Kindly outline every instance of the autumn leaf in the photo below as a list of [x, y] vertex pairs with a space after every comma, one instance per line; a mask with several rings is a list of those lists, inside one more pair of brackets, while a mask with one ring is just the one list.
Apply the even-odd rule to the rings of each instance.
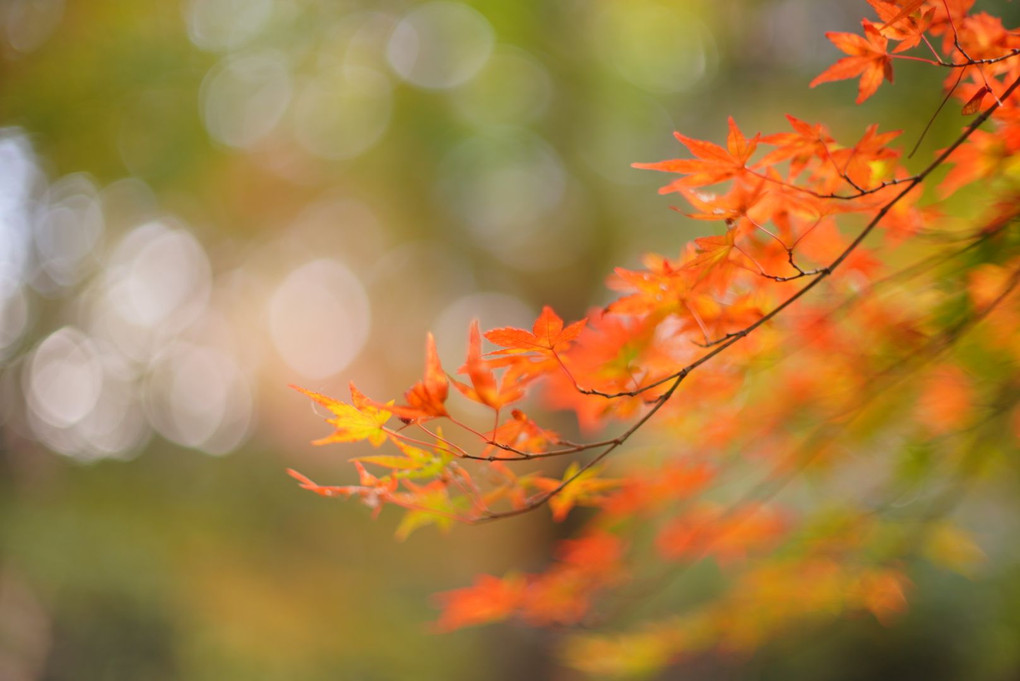
[[604, 510], [611, 515], [618, 516], [638, 515], [644, 513], [659, 513], [665, 504], [690, 497], [699, 492], [713, 479], [715, 472], [706, 463], [670, 462], [659, 470], [646, 471], [639, 475], [632, 475], [623, 480], [620, 488], [612, 493], [603, 505]]
[[964, 115], [972, 115], [978, 113], [980, 110], [985, 97], [990, 91], [987, 86], [981, 86], [975, 93], [965, 104], [962, 108], [961, 113]]
[[494, 354], [538, 353], [544, 355], [551, 355], [566, 348], [578, 335], [585, 326], [586, 320], [575, 322], [565, 327], [562, 320], [549, 306], [545, 306], [534, 324], [531, 333], [525, 330], [509, 327], [495, 329], [487, 332], [483, 335], [491, 342], [504, 348]]
[[485, 360], [481, 351], [481, 339], [477, 319], [470, 325], [468, 353], [466, 363], [458, 372], [469, 376], [471, 382], [470, 386], [458, 381], [453, 381], [454, 386], [468, 398], [497, 410], [522, 398], [524, 394], [524, 376], [515, 372], [505, 372], [498, 385], [490, 363]]
[[[876, 2], [873, 0], [868, 1], [878, 12], [884, 22], [881, 28], [884, 29], [893, 25], [901, 19], [909, 15], [924, 4], [925, 0], [900, 0], [898, 11], [896, 11], [897, 5], [891, 2]], [[892, 13], [884, 9], [879, 9], [883, 6], [889, 6], [893, 9]]]
[[790, 159], [790, 178], [796, 177], [815, 159], [826, 161], [830, 158], [830, 149], [836, 143], [823, 124], [812, 125], [787, 113], [786, 117], [794, 131], [763, 136], [761, 142], [777, 148], [764, 156], [756, 166], [770, 166], [786, 159]]
[[498, 444], [487, 446], [482, 454], [488, 454], [499, 445], [512, 448], [520, 452], [533, 453], [541, 452], [550, 444], [558, 442], [559, 436], [555, 432], [542, 428], [520, 410], [514, 409], [511, 413], [511, 418], [505, 421], [492, 431], [485, 435], [490, 441]]
[[938, 187], [939, 194], [945, 198], [961, 187], [992, 174], [1014, 150], [1007, 147], [1007, 137], [982, 130], [977, 130], [962, 144], [955, 150], [948, 161], [954, 165]]
[[554, 569], [551, 571], [534, 577], [530, 580], [520, 611], [521, 617], [530, 624], [538, 626], [547, 626], [570, 625], [579, 622], [589, 612], [592, 586], [586, 578], [575, 570]]
[[889, 147], [890, 143], [903, 132], [896, 130], [879, 133], [877, 123], [867, 127], [863, 136], [851, 147], [834, 150], [831, 154], [832, 163], [839, 169], [841, 178], [846, 179], [859, 189], [871, 189], [884, 177], [892, 174], [893, 163], [900, 155], [899, 150]]
[[293, 469], [287, 469], [287, 473], [292, 477], [299, 481], [301, 488], [311, 491], [322, 496], [331, 497], [339, 496], [348, 497], [357, 492], [360, 488], [357, 486], [324, 486], [316, 483], [306, 476]]
[[666, 315], [682, 309], [684, 303], [693, 292], [698, 280], [697, 273], [672, 260], [656, 255], [648, 255], [643, 258], [645, 270], [630, 270], [620, 267], [616, 268], [607, 281], [608, 288], [630, 294], [611, 302], [607, 312], [614, 315]]
[[575, 539], [564, 539], [557, 544], [557, 558], [566, 565], [576, 567], [589, 576], [601, 580], [610, 580], [616, 577], [621, 569], [621, 561], [624, 555], [625, 545], [619, 536], [603, 530], [595, 530]]
[[896, 4], [887, 0], [868, 0], [880, 18], [884, 22], [879, 29], [883, 35], [899, 42], [893, 53], [903, 52], [920, 44], [925, 32], [931, 25], [935, 15], [935, 7], [930, 7], [922, 12], [918, 18], [909, 17], [915, 10], [921, 7], [925, 0], [909, 0], [900, 7]]
[[726, 514], [717, 506], [705, 504], [689, 510], [684, 514], [671, 520], [657, 536], [657, 545], [662, 556], [669, 559], [696, 559], [705, 554], [712, 554], [722, 563], [728, 563], [745, 558], [749, 552], [757, 551], [774, 544], [785, 528], [785, 521], [773, 508], [752, 504], [732, 509]]
[[916, 405], [916, 420], [931, 432], [937, 434], [950, 432], [960, 429], [969, 419], [974, 410], [975, 392], [970, 379], [963, 370], [953, 364], [943, 364], [934, 368], [923, 383]]
[[736, 230], [731, 228], [725, 231], [723, 235], [717, 236], [700, 237], [695, 239], [697, 255], [694, 259], [684, 264], [687, 268], [698, 270], [703, 274], [712, 268], [728, 260], [730, 254], [733, 250], [735, 245]]
[[449, 386], [448, 379], [440, 363], [433, 335], [428, 333], [426, 345], [426, 364], [424, 378], [406, 391], [404, 396], [407, 405], [391, 406], [391, 411], [406, 422], [417, 422], [449, 415], [445, 407]]
[[381, 509], [382, 503], [392, 501], [397, 485], [397, 480], [391, 477], [379, 478], [369, 473], [360, 462], [355, 461], [354, 464], [359, 474], [359, 485], [339, 486], [325, 486], [319, 485], [306, 476], [292, 469], [288, 469], [288, 474], [298, 480], [302, 488], [327, 497], [341, 496], [346, 497], [356, 496], [377, 515]]
[[390, 476], [400, 479], [429, 479], [438, 477], [444, 474], [448, 465], [455, 457], [448, 449], [438, 446], [433, 450], [424, 449], [405, 442], [397, 438], [393, 438], [393, 442], [404, 456], [392, 455], [364, 456], [351, 459], [351, 461], [371, 464], [392, 470]]
[[321, 394], [294, 385], [289, 386], [304, 394], [333, 413], [335, 418], [325, 420], [336, 427], [335, 433], [312, 442], [316, 445], [322, 445], [337, 442], [357, 442], [367, 440], [376, 448], [388, 439], [388, 434], [383, 427], [391, 416], [391, 402], [385, 405], [376, 405], [370, 401], [351, 383], [350, 388], [353, 404], [347, 404]]
[[729, 129], [726, 149], [713, 143], [694, 139], [678, 133], [673, 134], [696, 158], [692, 159], [677, 159], [651, 163], [634, 163], [631, 167], [683, 174], [687, 176], [660, 189], [660, 193], [678, 191], [683, 187], [695, 187], [714, 184], [742, 175], [747, 172], [747, 164], [757, 147], [760, 135], [747, 140], [731, 116], [728, 121]]
[[575, 506], [598, 506], [606, 499], [605, 492], [616, 488], [621, 484], [620, 480], [598, 478], [599, 468], [594, 467], [583, 470], [577, 462], [572, 462], [564, 474], [562, 480], [547, 478], [537, 478], [533, 481], [538, 488], [548, 492], [559, 491], [548, 500], [555, 521], [562, 521]]
[[860, 104], [876, 92], [883, 78], [892, 82], [893, 76], [891, 57], [887, 51], [887, 40], [873, 23], [863, 19], [864, 37], [855, 34], [836, 32], [825, 33], [827, 37], [841, 50], [849, 55], [839, 60], [812, 81], [809, 87], [814, 87], [822, 83], [847, 79], [860, 76], [859, 93], [856, 102]]
[[468, 503], [464, 497], [451, 497], [448, 483], [441, 479], [436, 479], [424, 485], [418, 485], [408, 480], [403, 480], [403, 484], [408, 490], [408, 494], [401, 498], [401, 505], [408, 509], [396, 529], [395, 536], [400, 540], [404, 540], [414, 531], [424, 526], [435, 525], [442, 531], [448, 531], [454, 522], [463, 518], [462, 513]]
[[725, 221], [730, 224], [742, 219], [751, 219], [749, 213], [768, 193], [764, 191], [765, 179], [760, 179], [755, 182], [735, 182], [730, 191], [722, 195], [686, 188], [682, 191], [689, 203], [700, 211], [696, 213], [685, 213], [688, 217], [701, 220]]
[[502, 579], [487, 575], [479, 575], [472, 586], [441, 593], [436, 596], [443, 611], [435, 625], [437, 631], [446, 632], [465, 627], [500, 621], [512, 615], [522, 602], [526, 585], [524, 578], [512, 575]]

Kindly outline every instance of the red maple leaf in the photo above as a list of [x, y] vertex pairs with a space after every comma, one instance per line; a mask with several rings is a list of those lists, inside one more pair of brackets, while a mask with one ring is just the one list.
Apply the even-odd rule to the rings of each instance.
[[876, 92], [883, 78], [892, 82], [893, 76], [891, 57], [887, 50], [888, 41], [875, 24], [867, 20], [862, 20], [865, 36], [847, 33], [833, 32], [826, 33], [827, 38], [849, 56], [840, 59], [817, 77], [809, 84], [812, 88], [822, 83], [852, 78], [860, 75], [859, 92], [856, 102], [860, 104]]

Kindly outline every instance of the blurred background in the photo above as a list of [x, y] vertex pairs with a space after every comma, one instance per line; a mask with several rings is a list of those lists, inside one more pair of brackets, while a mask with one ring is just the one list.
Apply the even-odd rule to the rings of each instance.
[[[448, 369], [462, 362], [468, 323], [527, 326], [546, 302], [571, 319], [608, 299], [601, 282], [614, 265], [633, 266], [646, 250], [675, 255], [696, 231], [655, 192], [663, 176], [630, 168], [630, 163], [680, 156], [672, 131], [720, 141], [731, 113], [746, 133], [786, 129], [783, 113], [829, 122], [837, 135], [856, 137], [871, 119], [919, 130], [911, 89], [927, 104], [939, 75], [903, 68], [899, 95], [878, 97], [866, 112], [851, 106], [855, 82], [811, 92], [806, 83], [838, 56], [822, 33], [857, 27], [866, 3], [806, 0], [562, 0], [548, 1], [188, 0], [146, 3], [123, 0], [3, 0], [0, 9], [0, 672], [2, 681], [122, 679], [573, 679], [552, 657], [553, 633], [510, 626], [431, 635], [435, 591], [466, 585], [477, 572], [540, 569], [558, 532], [544, 513], [440, 536], [428, 529], [399, 544], [392, 538], [396, 513], [373, 520], [365, 509], [303, 493], [283, 471], [292, 466], [325, 483], [344, 483], [357, 447], [316, 449], [307, 443], [329, 430], [291, 383], [346, 399], [349, 379], [377, 399], [397, 395], [421, 374], [425, 331], [433, 331]], [[975, 587], [963, 584], [946, 598], [973, 603]], [[783, 650], [762, 657], [765, 666], [786, 660]], [[832, 667], [825, 658], [804, 675]]]

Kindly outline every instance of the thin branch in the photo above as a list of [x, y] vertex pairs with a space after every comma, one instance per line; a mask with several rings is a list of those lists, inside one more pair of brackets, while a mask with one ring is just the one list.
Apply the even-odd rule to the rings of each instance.
[[[757, 321], [738, 332], [698, 359], [674, 373], [635, 392], [602, 396], [609, 397], [635, 396], [659, 385], [669, 384], [668, 389], [652, 403], [650, 409], [627, 430], [607, 445], [604, 449], [556, 487], [530, 500], [523, 507], [501, 512], [490, 512], [470, 522], [476, 524], [524, 514], [544, 505], [576, 479], [602, 461], [625, 442], [657, 413], [671, 398], [685, 378], [697, 368], [723, 352], [747, 335], [772, 320], [807, 294], [840, 267], [874, 230], [891, 209], [936, 169], [986, 121], [999, 106], [997, 101], [967, 126], [954, 142], [944, 150], [902, 190], [882, 207], [857, 236], [827, 267], [821, 269], [816, 277]], [[1002, 98], [1007, 99], [1020, 85], [1019, 77], [1007, 89]], [[1019, 273], [1015, 273], [1009, 290], [1016, 286]], [[586, 394], [601, 394], [595, 390]]]

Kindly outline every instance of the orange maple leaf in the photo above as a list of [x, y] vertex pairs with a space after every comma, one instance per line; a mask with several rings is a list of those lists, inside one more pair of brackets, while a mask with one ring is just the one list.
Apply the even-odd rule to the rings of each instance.
[[916, 406], [916, 420], [932, 433], [941, 434], [962, 428], [971, 417], [976, 400], [973, 383], [963, 369], [951, 364], [943, 364], [933, 369], [921, 386], [921, 390]]
[[690, 497], [704, 488], [713, 478], [715, 474], [714, 470], [704, 463], [695, 463], [684, 461], [674, 461], [666, 464], [656, 472], [648, 471], [642, 475], [633, 475], [625, 479], [619, 489], [609, 496], [602, 508], [610, 515], [618, 517], [643, 514], [659, 513], [666, 504]]
[[688, 202], [701, 212], [684, 214], [688, 217], [701, 220], [719, 220], [731, 223], [742, 218], [749, 218], [749, 213], [768, 193], [763, 191], [765, 180], [761, 179], [754, 183], [734, 182], [731, 190], [726, 194], [718, 195], [698, 190], [685, 188], [683, 193]]
[[883, 20], [884, 22], [881, 28], [886, 29], [897, 23], [901, 19], [907, 16], [924, 4], [925, 0], [898, 0], [898, 2], [890, 2], [886, 0], [869, 0], [869, 2]]
[[856, 34], [833, 32], [826, 33], [827, 38], [849, 56], [840, 59], [817, 77], [809, 84], [812, 88], [822, 83], [852, 78], [860, 75], [859, 92], [856, 102], [860, 104], [876, 92], [883, 78], [893, 82], [892, 60], [887, 50], [888, 39], [881, 34], [876, 24], [864, 19], [862, 23], [865, 33], [863, 37]]
[[586, 320], [575, 322], [565, 327], [562, 320], [549, 306], [545, 306], [534, 324], [531, 332], [513, 327], [506, 327], [488, 331], [484, 335], [489, 341], [504, 348], [493, 354], [514, 354], [535, 352], [545, 355], [553, 355], [559, 350], [565, 349], [578, 335], [586, 324]]
[[444, 405], [448, 395], [449, 383], [440, 363], [433, 336], [430, 332], [427, 336], [426, 351], [426, 364], [424, 378], [405, 392], [406, 405], [390, 407], [391, 411], [406, 422], [415, 422], [449, 415]]
[[583, 536], [573, 539], [565, 539], [558, 542], [556, 551], [558, 559], [564, 564], [580, 570], [590, 577], [610, 579], [622, 570], [620, 565], [626, 546], [618, 536], [602, 529], [596, 529]]
[[398, 484], [396, 478], [389, 477], [379, 478], [369, 473], [360, 462], [355, 461], [354, 464], [359, 474], [360, 485], [340, 486], [327, 486], [319, 485], [306, 476], [292, 469], [287, 470], [288, 474], [300, 482], [300, 487], [328, 497], [341, 496], [347, 497], [358, 496], [364, 504], [373, 510], [373, 514], [377, 515], [382, 507], [382, 502], [392, 501]]
[[436, 596], [443, 610], [434, 627], [441, 632], [448, 632], [459, 628], [483, 624], [505, 619], [519, 608], [525, 593], [525, 580], [518, 576], [509, 576], [503, 579], [487, 575], [479, 575], [472, 586], [441, 593]]
[[678, 191], [683, 187], [694, 187], [715, 184], [747, 173], [747, 163], [754, 152], [760, 139], [760, 134], [756, 134], [753, 138], [747, 140], [731, 116], [728, 120], [729, 130], [726, 149], [713, 143], [694, 139], [675, 132], [674, 136], [695, 155], [697, 159], [675, 159], [652, 163], [634, 163], [631, 167], [683, 174], [687, 176], [659, 189], [660, 194]]
[[699, 237], [694, 240], [697, 254], [693, 259], [685, 263], [685, 267], [700, 271], [701, 276], [706, 275], [708, 271], [729, 259], [730, 254], [734, 249], [737, 230], [729, 227], [722, 236], [715, 236]]
[[892, 51], [896, 53], [904, 52], [918, 45], [931, 25], [935, 15], [935, 6], [924, 9], [918, 18], [908, 16], [923, 4], [925, 0], [908, 0], [900, 6], [888, 0], [868, 0], [879, 16], [884, 22], [879, 30], [888, 38], [898, 41], [899, 45]]
[[[889, 147], [889, 143], [902, 133], [898, 130], [879, 133], [877, 123], [868, 126], [862, 138], [852, 147], [835, 150], [831, 155], [834, 166], [838, 168], [842, 177], [848, 180], [858, 188], [869, 189], [882, 177], [875, 177], [890, 165], [884, 162], [896, 160], [900, 155], [899, 150]], [[890, 171], [886, 170], [884, 174], [888, 175]]]
[[455, 380], [453, 382], [454, 386], [468, 398], [495, 409], [499, 409], [522, 398], [524, 394], [523, 376], [515, 372], [506, 372], [498, 385], [490, 363], [483, 358], [481, 350], [481, 338], [478, 321], [474, 320], [470, 326], [468, 353], [465, 365], [457, 372], [469, 376], [471, 382], [470, 386]]
[[[507, 446], [519, 451], [535, 453], [540, 452], [550, 444], [559, 442], [559, 435], [553, 431], [542, 428], [520, 410], [515, 409], [511, 411], [512, 418], [499, 425], [496, 429], [486, 434], [486, 438], [492, 442]], [[488, 454], [496, 445], [488, 445], [485, 450], [484, 454]]]
[[827, 161], [830, 156], [830, 149], [835, 142], [823, 124], [812, 125], [788, 114], [786, 118], [794, 129], [793, 133], [777, 133], [764, 136], [760, 142], [778, 147], [767, 155], [756, 165], [761, 166], [769, 166], [790, 158], [790, 178], [795, 177], [801, 173], [813, 159], [818, 158]]
[[680, 310], [698, 282], [696, 273], [681, 264], [655, 254], [647, 254], [643, 259], [646, 270], [628, 270], [618, 266], [606, 282], [609, 288], [629, 294], [611, 303], [607, 311], [615, 315], [631, 315], [642, 316], [652, 314], [664, 315]]
[[529, 582], [519, 614], [528, 624], [540, 626], [569, 625], [579, 622], [588, 612], [591, 604], [590, 597], [595, 586], [587, 576], [574, 569], [554, 569], [547, 573], [533, 577]]
[[707, 554], [713, 555], [723, 564], [743, 559], [751, 552], [760, 550], [774, 544], [786, 528], [787, 524], [783, 516], [771, 508], [757, 504], [739, 505], [726, 514], [719, 506], [704, 504], [690, 509], [682, 516], [674, 518], [661, 530], [656, 540], [659, 551], [666, 559], [682, 559], [697, 558]]
[[292, 477], [299, 481], [301, 488], [314, 492], [322, 496], [330, 497], [339, 496], [348, 497], [356, 493], [361, 488], [357, 486], [329, 486], [319, 485], [306, 476], [295, 470], [288, 468], [286, 472]]
[[947, 197], [961, 187], [992, 174], [1013, 151], [1007, 144], [1008, 138], [1003, 135], [978, 129], [962, 144], [955, 150], [948, 161], [954, 165], [938, 187], [939, 194], [943, 197]]

